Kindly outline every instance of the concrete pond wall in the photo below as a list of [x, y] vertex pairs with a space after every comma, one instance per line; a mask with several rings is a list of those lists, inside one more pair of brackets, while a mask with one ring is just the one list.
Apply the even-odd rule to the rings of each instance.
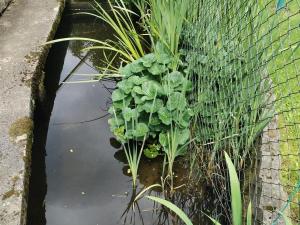
[[94, 1], [84, 0], [67, 0], [66, 3], [66, 7], [67, 7], [72, 10], [77, 10], [79, 11], [90, 10], [92, 9], [91, 4]]
[[8, 5], [12, 0], [0, 0], [0, 14], [3, 13], [3, 12], [6, 8]]
[[[32, 132], [34, 127], [34, 123], [32, 118], [36, 103], [43, 96], [43, 70], [49, 48], [43, 44], [54, 37], [57, 28], [64, 8], [64, 0], [49, 0], [45, 1], [37, 0], [13, 0], [0, 17], [0, 225], [24, 225], [26, 221], [28, 186], [28, 179], [30, 175], [31, 147], [33, 137]], [[8, 4], [8, 0], [0, 0], [1, 11]]]

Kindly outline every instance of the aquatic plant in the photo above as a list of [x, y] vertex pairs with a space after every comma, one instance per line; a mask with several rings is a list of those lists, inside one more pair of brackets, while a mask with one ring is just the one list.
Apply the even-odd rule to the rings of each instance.
[[[153, 140], [151, 144], [159, 143], [166, 149], [168, 143], [166, 138], [172, 127], [176, 127], [176, 132], [171, 135], [180, 136], [180, 141], [178, 141], [178, 145], [182, 146], [189, 140], [189, 124], [192, 113], [192, 109], [188, 107], [187, 100], [184, 94], [190, 91], [192, 86], [190, 80], [189, 82], [184, 73], [172, 69], [175, 59], [177, 63], [178, 59], [174, 58], [165, 52], [157, 52], [146, 55], [130, 64], [120, 68], [120, 73], [124, 78], [117, 83], [117, 88], [112, 94], [112, 105], [109, 111], [113, 116], [109, 121], [111, 130], [120, 141], [128, 142], [141, 137], [140, 130], [149, 132], [149, 137]], [[139, 122], [134, 130], [130, 124], [139, 117]], [[182, 66], [178, 70], [183, 70], [184, 66], [182, 62], [178, 62]]]
[[51, 44], [64, 41], [87, 41], [94, 44], [83, 49], [80, 51], [102, 50], [105, 57], [101, 60], [105, 67], [99, 67], [101, 71], [98, 77], [100, 79], [107, 77], [119, 77], [118, 68], [115, 64], [116, 58], [118, 58], [118, 62], [125, 64], [132, 62], [145, 55], [145, 49], [151, 48], [149, 47], [142, 34], [137, 30], [138, 24], [135, 23], [132, 18], [136, 14], [127, 7], [123, 0], [114, 0], [114, 5], [111, 0], [108, 0], [108, 4], [110, 9], [110, 13], [98, 2], [94, 0], [92, 6], [95, 12], [80, 12], [74, 14], [92, 16], [108, 24], [114, 30], [114, 40], [110, 40], [102, 41], [90, 38], [76, 37], [62, 38], [47, 42], [46, 44]]
[[[114, 119], [109, 119], [109, 124], [115, 123], [114, 126], [118, 128], [115, 129], [115, 133], [122, 145], [125, 153], [129, 168], [129, 172], [132, 176], [133, 188], [135, 189], [137, 185], [138, 170], [146, 139], [147, 139], [149, 131], [148, 126], [151, 121], [151, 116], [153, 112], [150, 112], [149, 122], [145, 123], [139, 120], [139, 115], [132, 116], [130, 120], [126, 120], [122, 121], [122, 119], [118, 118], [118, 115], [114, 107], [110, 108], [114, 116]], [[132, 133], [132, 139], [130, 143], [126, 141], [125, 135], [125, 131]], [[152, 105], [155, 101], [154, 98]], [[122, 102], [125, 104], [125, 101]]]
[[171, 210], [187, 225], [193, 225], [193, 223], [192, 222], [182, 210], [172, 203], [171, 202], [161, 198], [153, 196], [147, 196], [145, 197], [162, 205], [163, 205]]
[[[253, 47], [256, 38], [255, 33], [251, 32], [260, 22], [251, 21], [252, 13], [256, 10], [245, 4], [240, 6], [245, 12], [245, 18], [241, 20], [234, 16], [229, 18], [231, 6], [235, 9], [240, 2], [229, 1], [226, 6], [204, 2], [198, 3], [199, 10], [196, 21], [188, 26], [185, 33], [186, 47], [186, 60], [189, 66], [190, 77], [195, 87], [191, 97], [195, 105], [195, 116], [193, 122], [193, 135], [198, 144], [205, 152], [209, 152], [210, 166], [214, 163], [218, 163], [217, 156], [225, 149], [232, 157], [236, 165], [244, 166], [246, 157], [251, 154], [258, 137], [262, 134], [263, 130], [269, 123], [275, 114], [270, 92], [272, 84], [263, 66], [266, 62], [264, 56], [267, 52], [260, 46]], [[202, 19], [210, 22], [203, 23]]]
[[176, 126], [171, 126], [171, 129], [165, 133], [161, 133], [159, 136], [159, 141], [163, 147], [163, 150], [165, 154], [167, 160], [167, 164], [168, 172], [167, 176], [170, 180], [170, 188], [172, 193], [174, 190], [174, 182], [173, 178], [174, 176], [173, 169], [175, 160], [177, 157], [185, 154], [187, 149], [187, 144], [188, 144], [187, 140], [189, 140], [190, 136], [190, 130], [188, 129], [183, 129], [185, 130], [180, 129]]
[[[155, 46], [157, 42], [162, 42], [165, 46], [173, 56], [178, 56], [180, 47], [180, 40], [186, 19], [187, 12], [190, 5], [190, 0], [147, 0], [146, 3], [150, 11], [144, 11], [140, 9], [145, 9], [145, 1], [143, 7], [139, 7], [142, 17], [145, 29], [150, 35], [152, 41], [152, 45]], [[136, 5], [140, 5], [139, 1]]]
[[[84, 14], [93, 16], [100, 19], [108, 24], [115, 32], [116, 41], [110, 40], [106, 42], [110, 43], [110, 41], [113, 48], [110, 50], [118, 49], [118, 52], [122, 58], [123, 61], [130, 62], [135, 60], [141, 57], [145, 54], [144, 48], [145, 43], [141, 34], [137, 30], [135, 25], [132, 19], [132, 15], [135, 15], [135, 13], [127, 8], [123, 0], [115, 0], [113, 5], [111, 1], [112, 0], [108, 0], [109, 7], [111, 13], [107, 12], [107, 9], [104, 9], [102, 5], [95, 0], [94, 1], [93, 7], [96, 13], [83, 12], [79, 14]], [[87, 50], [96, 49], [103, 49], [102, 46], [94, 46], [87, 48]]]
[[[232, 161], [226, 152], [225, 153], [225, 158], [228, 169], [230, 181], [231, 202], [232, 216], [232, 224], [235, 225], [241, 225], [244, 223], [242, 222], [243, 214], [242, 201], [240, 185], [238, 177], [236, 170]], [[190, 225], [194, 224], [192, 222], [182, 210], [172, 203], [164, 199], [152, 196], [147, 196], [145, 197], [149, 199], [159, 203], [170, 209], [172, 211], [180, 218], [181, 218], [186, 225]], [[251, 225], [252, 223], [252, 217], [251, 202], [250, 202], [247, 209], [246, 221], [245, 225]], [[212, 218], [208, 216], [212, 221], [215, 225], [221, 225], [219, 222]]]

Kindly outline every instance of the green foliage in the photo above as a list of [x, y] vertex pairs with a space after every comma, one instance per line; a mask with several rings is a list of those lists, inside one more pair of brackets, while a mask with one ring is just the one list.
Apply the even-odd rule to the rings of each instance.
[[[178, 71], [171, 69], [175, 59], [163, 52], [161, 53], [151, 53], [125, 66], [120, 68], [119, 73], [125, 77], [117, 83], [117, 88], [112, 94], [112, 105], [109, 111], [112, 115], [117, 115], [108, 120], [112, 131], [116, 136], [119, 141], [126, 142], [133, 140], [139, 139], [147, 133], [154, 139], [158, 140], [163, 147], [167, 145], [163, 138], [170, 131], [172, 126], [176, 127], [176, 138], [180, 147], [188, 141], [189, 122], [193, 114], [192, 109], [187, 106], [187, 101], [185, 94], [190, 91], [192, 87], [191, 82], [187, 79], [186, 74]], [[179, 70], [184, 71], [184, 66], [182, 62], [178, 60]], [[131, 125], [134, 120], [139, 120], [134, 130]], [[127, 129], [123, 129], [126, 122], [128, 124]], [[148, 149], [145, 154], [153, 152]]]
[[93, 43], [94, 45], [83, 49], [80, 51], [102, 50], [105, 57], [101, 60], [105, 66], [98, 68], [102, 70], [100, 74], [99, 79], [106, 77], [114, 77], [118, 71], [114, 64], [117, 57], [123, 63], [129, 63], [141, 57], [145, 54], [145, 49], [148, 48], [147, 44], [142, 35], [137, 30], [137, 24], [134, 23], [132, 16], [137, 15], [126, 6], [127, 1], [121, 0], [108, 0], [108, 4], [110, 9], [109, 12], [97, 0], [93, 0], [91, 4], [95, 12], [85, 12], [75, 13], [78, 14], [92, 16], [105, 22], [113, 29], [115, 38], [111, 40], [102, 41], [89, 38], [74, 37], [58, 39], [56, 40], [47, 42], [46, 44], [51, 44], [59, 42], [72, 40], [77, 41], [88, 41]]
[[[140, 161], [145, 144], [146, 138], [148, 135], [149, 130], [147, 124], [138, 121], [139, 115], [134, 112], [128, 108], [123, 109], [123, 114], [125, 114], [125, 120], [119, 119], [114, 108], [111, 108], [113, 116], [114, 117], [109, 120], [110, 126], [115, 127], [114, 132], [115, 134], [121, 142], [125, 153], [129, 168], [130, 168], [130, 172], [132, 176], [133, 188], [135, 189], [137, 185], [138, 170]], [[136, 138], [129, 143], [126, 143], [126, 134], [131, 136]], [[152, 113], [150, 112], [150, 118]], [[124, 125], [119, 126], [123, 123]], [[127, 122], [130, 121], [130, 123]]]
[[171, 191], [172, 193], [174, 190], [174, 188], [173, 183], [174, 185], [173, 176], [174, 176], [173, 169], [174, 164], [176, 157], [183, 155], [186, 153], [187, 145], [190, 138], [190, 130], [189, 128], [183, 129], [179, 129], [178, 126], [171, 126], [170, 130], [164, 133], [160, 133], [159, 136], [159, 141], [161, 144], [167, 160], [168, 176], [170, 181], [170, 185]]
[[[272, 86], [270, 79], [264, 68], [266, 51], [260, 49], [261, 46], [252, 46], [257, 38], [255, 33], [252, 30], [254, 25], [251, 20], [254, 9], [250, 9], [247, 4], [241, 5], [243, 9], [240, 11], [246, 12], [243, 19], [237, 17], [232, 15], [230, 10], [236, 10], [237, 2], [233, 1], [228, 1], [228, 7], [224, 8], [222, 4], [211, 4], [205, 1], [198, 4], [199, 10], [198, 21], [192, 24], [188, 28], [185, 36], [187, 45], [186, 48], [186, 59], [189, 66], [190, 75], [196, 87], [191, 97], [197, 106], [195, 112], [196, 114], [194, 122], [195, 137], [206, 149], [210, 150], [212, 163], [216, 159], [215, 155], [220, 153], [225, 148], [233, 158], [235, 165], [243, 165], [244, 160], [254, 147], [258, 137], [274, 116], [275, 113], [270, 93]], [[202, 20], [211, 22], [202, 24]]]
[[[242, 200], [239, 179], [238, 181], [238, 176], [236, 170], [232, 161], [226, 152], [224, 152], [225, 154], [225, 158], [229, 173], [230, 182], [231, 194], [232, 217], [232, 224], [235, 225], [241, 225], [243, 224], [242, 220], [243, 216], [242, 205]], [[152, 200], [161, 204], [168, 208], [172, 211], [187, 225], [192, 225], [193, 223], [192, 222], [182, 210], [172, 203], [164, 199], [159, 198], [152, 196], [147, 196], [148, 199]], [[251, 201], [250, 203], [247, 210], [246, 221], [246, 225], [251, 225], [252, 210], [251, 209]], [[220, 223], [214, 219], [209, 216], [208, 216], [215, 225], [220, 225]]]
[[228, 168], [230, 180], [231, 198], [232, 218], [233, 225], [242, 225], [242, 203], [240, 185], [237, 173], [233, 164], [230, 158], [226, 152], [225, 151], [225, 155], [226, 163]]
[[182, 210], [172, 203], [168, 201], [167, 200], [152, 196], [146, 196], [147, 198], [151, 200], [159, 203], [163, 205], [171, 210], [187, 225], [193, 225], [191, 221], [187, 216]]
[[158, 156], [161, 149], [161, 145], [157, 144], [149, 144], [145, 150], [144, 148], [144, 155], [148, 158], [152, 159], [157, 157]]
[[[147, 31], [147, 33], [151, 34], [151, 38], [153, 46], [155, 46], [157, 42], [161, 42], [168, 50], [173, 56], [178, 56], [179, 54], [180, 41], [185, 22], [186, 22], [186, 17], [188, 10], [190, 0], [148, 0], [143, 2], [143, 5], [147, 3], [150, 13], [140, 10], [142, 14], [143, 22]], [[144, 6], [138, 8], [142, 9]]]

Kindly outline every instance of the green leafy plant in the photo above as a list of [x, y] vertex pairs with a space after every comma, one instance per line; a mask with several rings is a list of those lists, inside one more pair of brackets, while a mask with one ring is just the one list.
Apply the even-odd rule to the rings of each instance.
[[[83, 12], [82, 14], [90, 15], [100, 19], [108, 24], [114, 30], [116, 35], [117, 41], [110, 40], [108, 43], [111, 42], [114, 49], [118, 49], [118, 52], [123, 60], [127, 62], [133, 61], [141, 57], [145, 54], [143, 46], [143, 38], [138, 32], [134, 23], [132, 19], [132, 15], [136, 13], [129, 10], [126, 6], [123, 0], [115, 0], [115, 5], [112, 4], [111, 0], [107, 0], [110, 7], [111, 13], [108, 13], [106, 8], [105, 10], [102, 5], [95, 0], [93, 7], [95, 9], [96, 13]], [[103, 49], [102, 46], [94, 46], [87, 49]]]
[[190, 131], [188, 128], [183, 130], [175, 126], [175, 127], [172, 126], [170, 130], [166, 133], [160, 133], [159, 138], [159, 142], [162, 144], [165, 155], [167, 160], [168, 176], [170, 179], [170, 185], [171, 191], [172, 193], [174, 189], [174, 185], [173, 176], [174, 178], [173, 168], [176, 157], [183, 155], [186, 151], [187, 147], [187, 140], [189, 140], [190, 136]]
[[[226, 152], [224, 152], [225, 154], [225, 158], [229, 173], [230, 183], [231, 197], [232, 219], [232, 224], [235, 225], [241, 225], [243, 224], [242, 220], [243, 216], [242, 205], [242, 200], [239, 180], [238, 177], [236, 170], [232, 161]], [[175, 205], [167, 200], [152, 196], [145, 196], [149, 199], [157, 202], [163, 205], [168, 208], [172, 211], [180, 218], [181, 218], [186, 225], [190, 225], [194, 224], [192, 222], [187, 216], [184, 212]], [[246, 220], [246, 225], [251, 225], [252, 223], [252, 218], [251, 201], [248, 206]], [[208, 216], [212, 221], [215, 225], [220, 225], [220, 223], [214, 219]]]
[[[245, 166], [245, 160], [256, 146], [258, 138], [274, 116], [274, 108], [270, 93], [272, 86], [268, 75], [264, 69], [266, 62], [264, 58], [266, 51], [260, 46], [253, 46], [257, 38], [252, 26], [259, 26], [260, 22], [252, 20], [252, 13], [256, 10], [245, 4], [240, 5], [245, 13], [242, 20], [232, 14], [239, 2], [231, 1], [225, 4], [215, 4], [205, 1], [197, 4], [199, 8], [196, 22], [188, 26], [185, 34], [186, 50], [186, 60], [189, 66], [190, 76], [196, 88], [191, 97], [195, 103], [195, 115], [193, 123], [193, 135], [205, 152], [209, 152], [210, 165], [218, 163], [216, 156], [221, 154], [224, 149], [231, 155], [235, 165]], [[203, 19], [210, 22], [203, 23]]]
[[145, 150], [144, 148], [144, 155], [148, 158], [152, 159], [157, 157], [159, 154], [161, 150], [161, 145], [157, 144], [149, 144]]
[[108, 24], [114, 30], [114, 40], [110, 40], [102, 41], [90, 38], [75, 37], [63, 38], [47, 42], [46, 44], [51, 44], [64, 41], [87, 41], [93, 43], [93, 45], [80, 50], [85, 51], [100, 50], [104, 52], [104, 59], [101, 59], [105, 67], [99, 67], [101, 71], [98, 77], [99, 79], [107, 77], [119, 77], [118, 70], [115, 66], [116, 57], [121, 63], [126, 64], [132, 62], [145, 55], [145, 49], [150, 49], [142, 34], [139, 33], [137, 28], [138, 24], [135, 23], [132, 18], [136, 14], [127, 7], [124, 0], [113, 0], [115, 1], [108, 0], [108, 4], [110, 9], [109, 13], [98, 1], [94, 0], [92, 6], [95, 12], [81, 12], [75, 14], [92, 16]]
[[[157, 52], [146, 55], [130, 64], [120, 68], [119, 72], [124, 78], [118, 82], [116, 90], [112, 94], [112, 105], [109, 111], [113, 117], [109, 120], [110, 128], [120, 142], [128, 142], [131, 140], [140, 140], [148, 131], [149, 137], [149, 143], [152, 144], [158, 143], [166, 148], [166, 134], [170, 131], [172, 126], [176, 127], [176, 135], [188, 133], [190, 119], [192, 115], [192, 109], [188, 106], [185, 94], [191, 90], [192, 86], [190, 81], [186, 78], [186, 74], [172, 69], [174, 60], [178, 60], [164, 52]], [[181, 147], [189, 140], [189, 135], [183, 135], [178, 143]], [[134, 129], [131, 125], [132, 121], [140, 118]], [[178, 62], [179, 70], [183, 71], [184, 67], [183, 62]]]
[[152, 196], [147, 196], [145, 197], [162, 205], [163, 205], [171, 210], [187, 225], [193, 225], [193, 223], [192, 222], [182, 210], [172, 203], [164, 199], [158, 197]]
[[[142, 7], [139, 7], [142, 14], [143, 21], [145, 28], [150, 35], [154, 47], [157, 42], [161, 42], [168, 50], [172, 55], [178, 57], [179, 53], [180, 45], [180, 39], [182, 35], [183, 30], [190, 1], [188, 0], [150, 0], [142, 2]], [[142, 10], [145, 8], [145, 3], [149, 9], [149, 11]], [[136, 4], [141, 6], [141, 3]]]
[[[117, 113], [114, 108], [111, 108], [112, 112], [114, 116], [114, 120], [110, 119], [109, 122], [114, 121], [116, 127], [115, 134], [119, 139], [123, 147], [125, 153], [129, 168], [129, 172], [132, 176], [133, 188], [135, 189], [137, 185], [138, 169], [142, 154], [145, 146], [145, 142], [148, 136], [149, 131], [148, 126], [151, 122], [152, 115], [153, 111], [150, 111], [150, 115], [146, 124], [146, 121], [142, 122], [139, 121], [139, 115], [136, 115], [129, 120], [125, 120], [121, 122], [121, 119], [119, 119]], [[125, 135], [125, 131], [132, 133], [132, 139], [130, 143], [126, 141]], [[154, 98], [153, 103], [154, 105], [155, 100]], [[124, 105], [126, 103], [123, 101]]]

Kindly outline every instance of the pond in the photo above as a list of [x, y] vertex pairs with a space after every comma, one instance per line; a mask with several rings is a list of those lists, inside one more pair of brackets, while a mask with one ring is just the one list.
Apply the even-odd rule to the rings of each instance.
[[[34, 138], [28, 207], [27, 225], [102, 225], [135, 224], [140, 225], [181, 224], [179, 219], [162, 207], [144, 198], [133, 203], [136, 194], [144, 188], [156, 183], [161, 183], [162, 158], [151, 160], [143, 158], [140, 166], [137, 191], [133, 191], [125, 155], [120, 145], [114, 138], [107, 121], [109, 117], [107, 111], [111, 101], [110, 97], [115, 84], [114, 80], [102, 80], [101, 82], [83, 83], [75, 83], [80, 81], [88, 80], [86, 74], [98, 74], [97, 66], [101, 66], [101, 60], [104, 56], [99, 51], [87, 54], [79, 50], [91, 43], [71, 41], [57, 44], [52, 47], [48, 57], [45, 69], [45, 87], [46, 95], [43, 101], [39, 103], [35, 115], [35, 125]], [[212, 188], [203, 184], [192, 192], [180, 188], [169, 198], [186, 212], [195, 224], [211, 224], [203, 212], [218, 218], [222, 207], [214, 195]], [[105, 40], [112, 37], [113, 33], [105, 24], [85, 16], [69, 16], [70, 12], [66, 11], [55, 38], [72, 36], [91, 37], [101, 40]], [[184, 185], [188, 169], [181, 165], [175, 170], [176, 186]], [[155, 189], [145, 194], [162, 196], [161, 189]], [[64, 81], [75, 82], [71, 83], [64, 83]]]

